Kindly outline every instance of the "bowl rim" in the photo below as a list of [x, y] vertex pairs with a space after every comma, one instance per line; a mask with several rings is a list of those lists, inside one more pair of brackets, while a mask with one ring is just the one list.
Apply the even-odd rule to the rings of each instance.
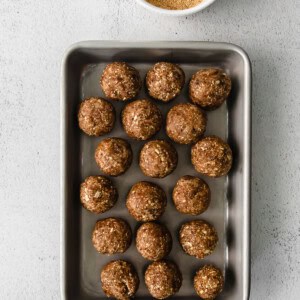
[[207, 7], [214, 3], [217, 0], [205, 0], [194, 7], [188, 9], [180, 10], [170, 10], [161, 8], [151, 4], [145, 0], [136, 0], [139, 4], [148, 9], [154, 12], [155, 12], [166, 15], [175, 16], [183, 16], [190, 15], [205, 9]]

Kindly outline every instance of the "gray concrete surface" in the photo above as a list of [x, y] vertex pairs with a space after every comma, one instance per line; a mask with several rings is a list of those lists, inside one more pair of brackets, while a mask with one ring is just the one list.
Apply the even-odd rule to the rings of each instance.
[[155, 15], [139, 7], [134, 0], [55, 0], [51, 1], [17, 0], [0, 0], [0, 168], [1, 172], [0, 189], [1, 198], [0, 219], [0, 299], [59, 299], [59, 234], [60, 230], [59, 219], [60, 200], [59, 195], [59, 95], [61, 59], [65, 49], [74, 42], [92, 39], [123, 40], [202, 40], [231, 42], [240, 45], [249, 53], [253, 66], [253, 149], [252, 250], [252, 277], [251, 300], [279, 299], [298, 300], [300, 293], [300, 99], [300, 75], [299, 71], [300, 55], [300, 28], [299, 24], [300, 4], [298, 0], [283, 1], [279, 0], [220, 0], [208, 10], [193, 16], [176, 18]]

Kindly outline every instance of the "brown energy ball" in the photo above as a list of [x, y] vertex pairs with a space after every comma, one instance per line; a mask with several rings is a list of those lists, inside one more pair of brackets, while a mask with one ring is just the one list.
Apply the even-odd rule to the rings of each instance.
[[168, 102], [180, 94], [185, 82], [185, 75], [182, 69], [178, 65], [170, 63], [164, 62], [159, 62], [154, 65], [148, 72], [146, 76], [146, 85], [150, 96], [156, 99], [164, 102]]
[[180, 230], [179, 237], [180, 243], [183, 249], [186, 253], [199, 259], [203, 259], [206, 256], [210, 255], [215, 249], [218, 242], [218, 236], [216, 231], [214, 227], [208, 223], [202, 220], [195, 220], [186, 223], [182, 225]]
[[142, 83], [139, 73], [135, 68], [131, 66], [124, 62], [114, 62], [107, 65], [103, 72], [100, 82], [101, 87], [106, 97], [113, 100], [118, 100], [123, 101], [135, 98], [141, 89]]
[[83, 131], [88, 135], [93, 136], [100, 136], [110, 132], [113, 128], [115, 121], [115, 110], [113, 106], [108, 102], [102, 99], [98, 98], [92, 98], [82, 101], [79, 108], [78, 116], [79, 128]]
[[104, 266], [101, 272], [101, 280], [102, 288], [107, 297], [112, 297], [119, 300], [128, 300], [134, 297], [139, 285], [139, 279], [136, 271], [132, 264], [126, 261], [120, 260], [116, 260], [118, 261], [113, 261]]
[[178, 158], [177, 152], [173, 146], [169, 143], [165, 141], [161, 140], [154, 140], [145, 144], [140, 153], [140, 157], [139, 161], [140, 167], [143, 173], [147, 176], [155, 178], [161, 178], [165, 177], [174, 171], [177, 166]]
[[173, 199], [176, 209], [180, 212], [186, 214], [194, 215], [198, 215], [206, 211], [209, 206], [210, 202], [210, 189], [207, 183], [203, 180], [197, 177], [189, 176], [183, 176], [177, 182], [173, 191]]
[[208, 300], [214, 299], [220, 294], [223, 288], [224, 284], [224, 278], [222, 273], [221, 270], [211, 265], [206, 265], [200, 269], [199, 270], [196, 274], [194, 278], [194, 287], [198, 295], [203, 299], [210, 299]]
[[123, 253], [127, 250], [130, 245], [131, 241], [131, 230], [128, 224], [124, 220], [117, 218], [108, 218], [103, 220], [98, 221], [95, 226], [92, 235], [92, 241], [95, 248], [99, 253], [111, 255], [117, 253]]
[[167, 204], [167, 198], [165, 192], [157, 185], [146, 181], [142, 181], [137, 183], [133, 185], [127, 196], [126, 205], [129, 212], [136, 220], [144, 222], [157, 220], [164, 212]]
[[145, 258], [149, 260], [157, 261], [168, 255], [171, 250], [172, 246], [172, 238], [170, 233], [167, 228], [163, 225], [155, 223], [149, 222], [141, 225], [137, 232], [136, 241], [136, 245], [137, 249], [141, 255]]
[[228, 144], [218, 137], [214, 136], [208, 136], [197, 142], [192, 148], [191, 153], [191, 157], [192, 163], [198, 172], [211, 177], [219, 177], [228, 174], [232, 166], [233, 157], [232, 156], [232, 151]]
[[113, 184], [110, 179], [102, 176], [88, 176], [85, 180], [81, 185], [80, 190], [80, 199], [83, 207], [90, 211], [98, 214], [106, 212], [114, 206], [118, 198], [118, 194], [117, 190]]
[[132, 150], [130, 144], [126, 140], [119, 138], [108, 138], [103, 140], [99, 143], [95, 153], [95, 158], [96, 162], [99, 167], [105, 174], [113, 176], [117, 176], [122, 174], [127, 171], [130, 166], [132, 162], [132, 156], [133, 158]]
[[166, 131], [168, 136], [174, 141], [181, 144], [188, 144], [197, 142], [204, 133], [206, 129], [207, 119], [205, 113], [199, 108], [195, 105], [187, 103], [182, 104], [178, 104], [171, 108], [167, 115], [166, 126]]
[[150, 138], [154, 135], [161, 129], [162, 125], [162, 115], [158, 107], [149, 100], [137, 100], [127, 105], [126, 105], [122, 113], [122, 121], [123, 127], [128, 136], [135, 139], [142, 140], [146, 140]]
[[224, 70], [220, 69], [212, 68], [200, 70], [193, 75], [189, 85], [189, 95], [192, 102], [200, 106], [204, 109], [211, 110], [215, 109], [222, 105], [228, 97], [231, 90], [231, 81], [230, 77], [226, 74]]
[[173, 295], [178, 292], [181, 287], [182, 283], [182, 275], [179, 269], [176, 264], [168, 261], [157, 261], [150, 264], [146, 270], [145, 275], [145, 283], [150, 293], [154, 298], [159, 299], [164, 299], [169, 297]]

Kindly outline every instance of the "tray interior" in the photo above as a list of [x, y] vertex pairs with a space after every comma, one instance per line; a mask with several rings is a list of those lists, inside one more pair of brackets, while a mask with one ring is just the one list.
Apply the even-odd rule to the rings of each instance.
[[[91, 233], [96, 221], [110, 216], [121, 217], [128, 221], [134, 234], [139, 224], [129, 215], [125, 206], [126, 196], [131, 186], [138, 181], [147, 180], [158, 184], [166, 191], [168, 198], [167, 211], [159, 221], [165, 224], [172, 233], [173, 247], [168, 259], [176, 261], [183, 275], [183, 284], [179, 292], [172, 298], [177, 299], [199, 299], [194, 292], [192, 280], [196, 270], [205, 263], [212, 263], [221, 268], [224, 274], [226, 283], [224, 290], [219, 299], [243, 299], [237, 297], [241, 272], [242, 254], [242, 246], [239, 240], [242, 230], [240, 221], [241, 215], [237, 202], [242, 200], [243, 165], [241, 161], [243, 150], [243, 140], [241, 135], [243, 123], [242, 109], [244, 76], [242, 59], [235, 52], [222, 50], [160, 49], [113, 49], [80, 49], [71, 54], [67, 63], [66, 102], [67, 142], [66, 157], [67, 178], [66, 233], [66, 283], [67, 299], [107, 299], [102, 291], [100, 281], [100, 271], [103, 265], [112, 260], [124, 259], [133, 263], [139, 274], [140, 284], [136, 299], [151, 299], [143, 281], [143, 273], [150, 262], [142, 258], [136, 249], [134, 240], [127, 252], [121, 255], [106, 256], [98, 254], [91, 243]], [[168, 61], [180, 64], [186, 75], [186, 83], [182, 94], [168, 105], [155, 101], [165, 116], [167, 111], [175, 104], [188, 101], [187, 86], [192, 74], [201, 67], [212, 66], [223, 67], [233, 79], [233, 90], [227, 103], [216, 111], [208, 112], [208, 124], [206, 135], [214, 134], [228, 141], [233, 148], [234, 156], [234, 166], [229, 176], [216, 179], [211, 179], [196, 173], [190, 161], [190, 147], [173, 143], [179, 155], [179, 162], [176, 170], [164, 179], [154, 179], [144, 176], [138, 166], [139, 151], [145, 142], [135, 141], [127, 137], [120, 123], [120, 113], [125, 103], [112, 101], [117, 113], [117, 121], [113, 131], [109, 134], [99, 138], [88, 137], [79, 130], [77, 123], [77, 111], [80, 101], [93, 96], [105, 98], [99, 86], [99, 78], [105, 65], [113, 61], [125, 61], [138, 68], [143, 79], [152, 64], [158, 61]], [[81, 207], [79, 197], [79, 185], [87, 176], [102, 174], [94, 161], [94, 152], [99, 141], [104, 138], [113, 136], [127, 139], [131, 144], [134, 154], [133, 164], [124, 175], [112, 179], [120, 193], [116, 207], [101, 215], [94, 215]], [[196, 217], [183, 215], [177, 212], [172, 202], [171, 193], [176, 182], [182, 175], [197, 175], [209, 184], [212, 194], [211, 206], [205, 213]], [[205, 219], [216, 227], [219, 238], [219, 243], [214, 253], [203, 260], [198, 260], [185, 254], [178, 243], [178, 229], [183, 222], [195, 219]], [[168, 139], [163, 128], [154, 138]], [[144, 86], [138, 98], [148, 98]]]

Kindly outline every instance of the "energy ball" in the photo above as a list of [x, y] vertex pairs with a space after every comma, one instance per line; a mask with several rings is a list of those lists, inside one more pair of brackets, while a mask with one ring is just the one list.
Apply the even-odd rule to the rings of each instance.
[[146, 181], [142, 181], [137, 183], [133, 185], [128, 194], [126, 202], [127, 209], [134, 219], [144, 222], [157, 220], [164, 212], [167, 204], [167, 198], [165, 192], [157, 185]]
[[160, 100], [164, 102], [168, 102], [173, 99], [180, 94], [185, 82], [185, 75], [182, 69], [178, 65], [170, 63], [164, 62], [159, 62], [154, 65], [148, 72], [146, 76], [146, 84], [149, 95], [155, 99]]
[[197, 177], [189, 176], [183, 176], [177, 182], [173, 191], [173, 199], [176, 209], [183, 214], [198, 215], [206, 211], [209, 206], [210, 202], [210, 189], [207, 183], [203, 180]]
[[199, 270], [196, 274], [194, 278], [194, 287], [196, 291], [197, 294], [203, 299], [209, 299], [207, 300], [215, 299], [221, 292], [223, 288], [224, 284], [224, 278], [222, 273], [221, 270], [211, 265], [206, 265], [200, 269]]
[[225, 102], [228, 97], [231, 90], [232, 83], [230, 77], [226, 74], [224, 70], [220, 69], [212, 68], [200, 70], [193, 75], [189, 85], [189, 94], [190, 98], [193, 103], [198, 105], [204, 109], [211, 110], [215, 109], [221, 106]]
[[100, 136], [110, 132], [112, 130], [115, 123], [115, 110], [113, 106], [108, 102], [102, 99], [98, 98], [91, 98], [81, 102], [79, 109], [78, 116], [78, 120], [80, 129], [90, 136]]
[[161, 178], [165, 177], [174, 171], [177, 166], [178, 158], [177, 152], [173, 146], [169, 143], [165, 141], [161, 140], [154, 140], [145, 144], [140, 153], [140, 157], [139, 161], [140, 167], [143, 173], [147, 176], [155, 178]]
[[146, 140], [150, 138], [154, 135], [161, 129], [162, 125], [162, 115], [158, 107], [149, 100], [137, 100], [127, 105], [126, 105], [122, 113], [122, 121], [123, 127], [128, 136], [135, 139], [140, 140]]
[[178, 104], [171, 108], [167, 115], [166, 124], [166, 131], [168, 136], [174, 141], [180, 144], [189, 144], [197, 142], [201, 138], [204, 133], [206, 129], [207, 121], [206, 114], [203, 112], [197, 106], [192, 104], [185, 103], [183, 104]]
[[98, 214], [103, 213], [111, 209], [115, 204], [118, 198], [118, 194], [117, 190], [113, 184], [110, 179], [102, 176], [88, 176], [85, 180], [81, 185], [80, 190], [80, 199], [83, 207], [90, 211]]
[[130, 144], [126, 140], [119, 138], [108, 138], [103, 140], [99, 143], [95, 153], [95, 158], [96, 162], [99, 167], [105, 174], [113, 176], [117, 176], [122, 174], [127, 171], [130, 166], [132, 162], [132, 156], [133, 158], [132, 150]]
[[145, 275], [145, 283], [150, 293], [154, 298], [159, 299], [164, 299], [169, 297], [173, 295], [178, 292], [181, 287], [182, 283], [182, 275], [179, 269], [176, 264], [168, 261], [157, 261], [150, 264], [146, 270]]
[[202, 220], [195, 220], [186, 223], [182, 225], [180, 230], [179, 237], [180, 243], [183, 249], [186, 253], [199, 259], [203, 259], [206, 256], [210, 255], [215, 249], [218, 242], [218, 236], [216, 231], [214, 227], [208, 223]]
[[136, 245], [137, 249], [141, 255], [145, 258], [149, 260], [155, 261], [159, 260], [168, 255], [171, 250], [172, 246], [172, 238], [170, 233], [167, 228], [163, 225], [155, 223], [149, 222], [141, 225], [137, 232], [136, 241]]
[[118, 261], [113, 261], [109, 263], [104, 266], [101, 272], [101, 280], [102, 288], [107, 297], [112, 297], [119, 300], [128, 300], [134, 297], [139, 285], [139, 279], [136, 271], [132, 264], [126, 261], [120, 260], [116, 260]]
[[106, 97], [113, 100], [125, 101], [136, 97], [140, 90], [142, 85], [142, 82], [138, 71], [133, 67], [124, 62], [114, 62], [107, 65], [104, 70], [100, 80], [100, 84], [103, 91]]
[[124, 220], [117, 218], [109, 218], [102, 220], [98, 221], [95, 226], [92, 235], [92, 241], [95, 248], [99, 253], [103, 254], [107, 254], [109, 255], [117, 253], [124, 253], [128, 248], [130, 246], [132, 234], [129, 225]]
[[191, 157], [192, 163], [198, 172], [211, 177], [219, 177], [228, 174], [232, 166], [233, 157], [232, 156], [232, 151], [228, 144], [218, 137], [214, 136], [208, 136], [197, 142], [192, 148], [191, 153]]

